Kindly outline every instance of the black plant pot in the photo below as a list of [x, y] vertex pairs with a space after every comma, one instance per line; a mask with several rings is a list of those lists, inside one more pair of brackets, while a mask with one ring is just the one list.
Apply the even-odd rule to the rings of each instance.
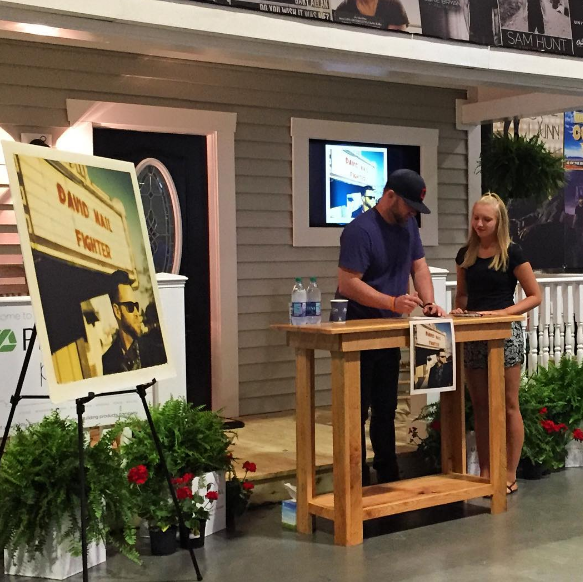
[[149, 532], [150, 536], [151, 551], [152, 555], [170, 555], [176, 552], [177, 547], [176, 538], [176, 526], [172, 526], [164, 531], [158, 528], [150, 528]]
[[520, 463], [522, 471], [522, 478], [529, 480], [536, 480], [540, 479], [549, 472], [545, 470], [545, 466], [539, 463], [534, 463], [529, 459], [522, 459]]
[[199, 531], [199, 535], [195, 537], [191, 537], [191, 533], [189, 529], [185, 527], [180, 527], [180, 547], [184, 549], [193, 548], [199, 548], [204, 546], [206, 524], [206, 520], [200, 520]]

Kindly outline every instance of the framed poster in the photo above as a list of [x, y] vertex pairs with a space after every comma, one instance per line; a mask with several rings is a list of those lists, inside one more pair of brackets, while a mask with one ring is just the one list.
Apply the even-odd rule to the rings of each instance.
[[7, 167], [27, 278], [50, 397], [56, 403], [85, 396], [90, 392], [96, 393], [121, 389], [174, 375], [147, 232], [134, 166], [130, 163], [11, 142], [2, 142]]
[[455, 339], [453, 322], [450, 318], [411, 318], [410, 325], [410, 394], [416, 394], [456, 390], [456, 366]]

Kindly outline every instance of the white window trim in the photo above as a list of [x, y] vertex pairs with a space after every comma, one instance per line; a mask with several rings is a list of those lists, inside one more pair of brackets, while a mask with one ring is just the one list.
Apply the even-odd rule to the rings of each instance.
[[[83, 127], [104, 127], [140, 131], [182, 134], [203, 135], [207, 138], [209, 216], [209, 248], [210, 270], [212, 405], [214, 410], [223, 409], [224, 415], [237, 416], [239, 411], [238, 332], [235, 178], [235, 159], [234, 136], [236, 124], [236, 113], [230, 113], [119, 103], [67, 99], [67, 113], [73, 130], [90, 138], [92, 131], [83, 131]], [[92, 144], [84, 150], [93, 150]]]
[[438, 246], [438, 159], [437, 154], [439, 131], [434, 129], [378, 125], [292, 118], [291, 123], [292, 148], [293, 206], [293, 245], [297, 247], [339, 246], [339, 241], [342, 228], [322, 228], [309, 226], [309, 140], [314, 139], [397, 145], [420, 146], [420, 170], [427, 186], [427, 196], [424, 202], [432, 212], [428, 215], [423, 215], [422, 222], [421, 235], [424, 246]]

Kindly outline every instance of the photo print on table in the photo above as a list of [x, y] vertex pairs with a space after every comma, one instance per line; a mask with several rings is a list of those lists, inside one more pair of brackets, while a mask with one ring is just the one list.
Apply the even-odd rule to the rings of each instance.
[[456, 358], [454, 329], [452, 320], [441, 318], [413, 318], [410, 322], [410, 394], [417, 394], [456, 390]]
[[130, 163], [11, 142], [2, 142], [4, 150], [26, 273], [50, 396], [54, 403], [86, 396], [91, 391], [96, 393], [129, 387], [174, 376], [172, 367], [146, 225], [134, 166]]

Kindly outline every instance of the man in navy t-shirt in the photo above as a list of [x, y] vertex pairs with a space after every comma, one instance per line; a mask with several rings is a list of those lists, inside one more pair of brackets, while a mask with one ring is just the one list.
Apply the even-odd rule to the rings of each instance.
[[[415, 171], [404, 169], [395, 171], [390, 175], [380, 200], [374, 208], [358, 217], [345, 227], [341, 237], [337, 297], [349, 299], [347, 316], [348, 320], [397, 317], [410, 314], [417, 305], [422, 306], [424, 314], [430, 316], [442, 316], [446, 313], [434, 303], [434, 290], [415, 218], [418, 212], [430, 213], [423, 201], [427, 189], [423, 180]], [[399, 478], [395, 447], [395, 418], [399, 373], [400, 352], [398, 348], [361, 351], [361, 392], [363, 484], [370, 484], [370, 475], [366, 460], [364, 426], [371, 408], [370, 436], [374, 452], [374, 464], [378, 482], [390, 482]], [[409, 275], [413, 278], [416, 294], [408, 294]]]

